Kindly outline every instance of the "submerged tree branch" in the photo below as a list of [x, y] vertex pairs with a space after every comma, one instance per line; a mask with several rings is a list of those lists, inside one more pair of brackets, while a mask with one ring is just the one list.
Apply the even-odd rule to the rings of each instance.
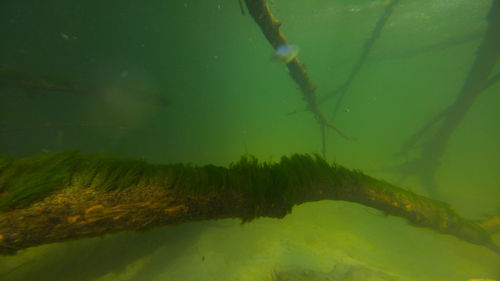
[[409, 150], [423, 134], [429, 128], [438, 121], [443, 119], [441, 126], [425, 145], [420, 158], [412, 161], [421, 163], [421, 169], [418, 170], [418, 175], [423, 184], [433, 193], [436, 192], [435, 174], [438, 167], [440, 159], [444, 153], [449, 140], [453, 133], [458, 127], [477, 98], [483, 91], [494, 84], [498, 78], [498, 74], [490, 78], [500, 55], [500, 0], [494, 0], [488, 18], [488, 26], [484, 36], [482, 44], [479, 46], [475, 60], [472, 65], [467, 78], [461, 90], [452, 105], [432, 119], [408, 141], [405, 144], [402, 150], [403, 153]]
[[500, 71], [497, 73], [488, 80], [487, 87], [485, 88], [488, 88], [493, 85], [500, 80]]
[[[302, 92], [304, 100], [307, 102], [307, 109], [313, 113], [321, 128], [326, 126], [332, 129], [345, 139], [352, 139], [326, 119], [320, 110], [317, 101], [316, 90], [317, 86], [313, 84], [308, 75], [305, 68], [297, 57], [286, 64], [292, 78], [299, 86]], [[284, 44], [289, 44], [283, 33], [279, 30], [281, 23], [274, 18], [265, 0], [245, 0], [249, 12], [262, 31], [266, 38], [273, 47], [275, 49]], [[323, 142], [323, 156], [326, 157], [325, 145]], [[325, 142], [324, 134], [322, 134], [322, 140]]]
[[187, 222], [228, 218], [239, 218], [246, 222], [259, 217], [270, 217], [281, 218], [290, 212], [293, 206], [308, 202], [323, 200], [339, 200], [355, 202], [381, 210], [387, 214], [405, 218], [413, 225], [431, 228], [443, 233], [453, 235], [468, 242], [484, 246], [500, 254], [500, 247], [492, 241], [489, 231], [476, 222], [462, 218], [445, 203], [429, 199], [368, 176], [358, 171], [352, 171], [338, 165], [331, 166], [318, 156], [298, 155], [283, 157], [279, 163], [262, 163], [251, 157], [245, 157], [227, 168], [210, 165], [200, 166], [177, 164], [151, 165], [142, 160], [120, 159], [98, 155], [84, 155], [74, 152], [43, 154], [27, 158], [0, 158], [0, 254], [15, 254], [17, 250], [40, 245], [102, 235], [124, 231], [141, 231], [165, 225], [174, 225]]
[[383, 29], [386, 23], [391, 15], [393, 11], [394, 6], [398, 3], [399, 0], [392, 0], [385, 8], [383, 15], [379, 19], [369, 39], [364, 44], [362, 53], [354, 67], [351, 72], [347, 80], [340, 88], [328, 95], [323, 98], [322, 103], [334, 96], [339, 95], [334, 108], [333, 115], [335, 117], [339, 109], [345, 95], [351, 84], [365, 63], [371, 51], [374, 44], [380, 36]]
[[[402, 147], [400, 152], [396, 153], [397, 156], [404, 155], [408, 153], [417, 143], [432, 127], [443, 119], [449, 111], [450, 106], [437, 114], [431, 119], [418, 131], [410, 138], [404, 143]], [[480, 90], [479, 94], [483, 92], [492, 86], [500, 80], [500, 72], [490, 78], [487, 82], [484, 88]]]
[[[30, 95], [34, 96], [37, 94], [43, 96], [48, 92], [56, 92], [82, 95], [89, 96], [98, 96], [102, 91], [99, 86], [91, 83], [83, 83], [67, 79], [63, 79], [50, 77], [42, 77], [25, 71], [2, 69], [0, 69], [0, 86], [5, 86], [13, 88], [17, 88], [30, 91]], [[162, 106], [168, 106], [170, 102], [167, 97], [157, 92], [152, 92], [132, 87], [124, 87], [120, 89], [132, 94], [140, 100], [153, 105]]]
[[446, 115], [449, 110], [449, 107], [442, 111], [437, 114], [425, 124], [422, 128], [412, 135], [412, 137], [407, 140], [402, 146], [401, 151], [395, 154], [397, 156], [406, 155], [417, 143], [435, 124], [441, 121]]
[[245, 15], [245, 11], [244, 6], [242, 1], [244, 0], [238, 0], [241, 14], [244, 15]]
[[370, 56], [372, 61], [393, 60], [408, 59], [417, 56], [423, 55], [429, 53], [441, 52], [450, 48], [476, 41], [481, 39], [484, 32], [482, 28], [480, 29], [475, 29], [465, 34], [461, 34], [453, 37], [447, 38], [442, 41], [439, 41], [425, 46], [421, 46], [417, 48], [404, 50], [400, 49], [394, 49], [390, 50], [387, 54], [383, 55], [374, 55]]

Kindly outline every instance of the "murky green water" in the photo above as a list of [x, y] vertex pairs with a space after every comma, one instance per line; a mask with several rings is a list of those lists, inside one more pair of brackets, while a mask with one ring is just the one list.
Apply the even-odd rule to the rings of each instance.
[[[145, 159], [156, 163], [175, 162], [226, 165], [248, 152], [264, 160], [277, 160], [284, 154], [322, 152], [321, 135], [318, 124], [284, 65], [271, 61], [273, 49], [249, 14], [242, 15], [237, 0], [107, 1], [21, 1], [0, 2], [0, 70], [15, 71], [24, 77], [42, 77], [58, 83], [64, 81], [90, 88], [90, 92], [54, 91], [0, 81], [0, 153], [17, 157], [75, 149], [87, 153], [99, 151]], [[401, 219], [384, 216], [377, 211], [360, 205], [342, 202], [325, 201], [298, 206], [283, 220], [260, 219], [244, 225], [234, 220], [195, 223], [163, 228], [140, 234], [127, 233], [29, 249], [13, 257], [0, 257], [0, 280], [305, 280], [293, 275], [279, 279], [280, 268], [306, 269], [315, 271], [308, 280], [321, 280], [339, 264], [359, 263], [406, 280], [438, 280], [455, 281], [476, 278], [500, 279], [500, 254], [430, 230], [412, 227]], [[333, 123], [356, 141], [345, 140], [332, 131], [327, 132], [327, 159], [367, 173], [418, 193], [448, 202], [464, 217], [478, 219], [500, 212], [500, 113], [500, 82], [493, 85], [479, 96], [449, 141], [436, 174], [437, 191], [432, 193], [414, 177], [403, 177], [389, 168], [420, 155], [421, 145], [412, 150], [407, 157], [394, 157], [406, 140], [434, 116], [453, 103], [466, 79], [487, 26], [486, 17], [493, 0], [399, 0], [361, 70], [350, 86]], [[300, 47], [299, 57], [317, 88], [319, 99], [344, 84], [389, 1], [375, 0], [275, 0], [268, 2], [289, 41]], [[322, 112], [331, 119], [336, 97], [320, 105]], [[437, 125], [424, 136], [425, 141], [439, 129]]]

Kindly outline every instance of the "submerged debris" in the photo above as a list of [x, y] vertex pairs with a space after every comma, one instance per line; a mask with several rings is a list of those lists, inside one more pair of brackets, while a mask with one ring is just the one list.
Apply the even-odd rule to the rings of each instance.
[[331, 271], [327, 272], [317, 271], [303, 268], [299, 266], [276, 267], [272, 272], [270, 280], [275, 281], [403, 281], [404, 279], [382, 271], [376, 270], [355, 261], [350, 261], [348, 262], [342, 262], [335, 265]]
[[295, 59], [299, 51], [299, 49], [297, 45], [293, 44], [280, 44], [276, 49], [274, 54], [273, 55], [273, 61], [281, 62], [286, 64], [290, 63], [293, 59]]

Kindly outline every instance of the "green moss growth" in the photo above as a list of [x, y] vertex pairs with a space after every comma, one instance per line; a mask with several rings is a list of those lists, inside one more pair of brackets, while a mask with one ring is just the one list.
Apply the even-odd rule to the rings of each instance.
[[103, 191], [121, 190], [141, 186], [159, 186], [183, 193], [202, 195], [211, 192], [239, 192], [248, 197], [255, 207], [255, 216], [266, 206], [282, 206], [283, 215], [290, 211], [299, 190], [316, 183], [332, 184], [338, 180], [334, 172], [336, 168], [329, 165], [320, 156], [300, 155], [295, 154], [289, 157], [282, 157], [280, 163], [260, 162], [253, 156], [243, 156], [238, 162], [231, 164], [228, 168], [211, 165], [199, 166], [188, 164], [170, 164], [152, 165], [141, 159], [126, 159], [98, 154], [82, 155], [74, 150], [55, 154], [43, 153], [33, 157], [14, 159], [7, 157], [0, 157], [0, 211], [23, 207], [39, 200], [57, 190], [69, 187], [86, 188], [90, 187]]
[[[198, 166], [190, 164], [150, 164], [142, 159], [138, 160], [106, 156], [100, 154], [82, 155], [74, 151], [53, 154], [43, 153], [32, 157], [16, 159], [8, 157], [0, 157], [0, 212], [21, 208], [38, 201], [56, 191], [66, 188], [92, 188], [102, 192], [119, 191], [130, 188], [145, 187], [158, 187], [176, 191], [181, 199], [183, 195], [191, 195], [193, 200], [205, 195], [218, 196], [214, 206], [216, 210], [224, 199], [232, 200], [241, 198], [242, 208], [234, 213], [245, 222], [261, 216], [282, 217], [289, 213], [294, 205], [302, 202], [323, 199], [344, 200], [359, 203], [379, 209], [389, 214], [406, 218], [414, 225], [434, 228], [443, 233], [448, 233], [470, 242], [486, 246], [498, 252], [500, 248], [491, 241], [489, 234], [476, 223], [463, 219], [446, 204], [438, 201], [431, 200], [396, 187], [386, 182], [377, 180], [357, 171], [352, 171], [340, 166], [330, 165], [319, 156], [301, 155], [297, 154], [281, 158], [279, 162], [259, 162], [255, 157], [245, 156], [227, 168], [212, 165]], [[233, 202], [227, 202], [226, 209], [232, 207]]]
[[230, 165], [226, 185], [229, 187], [236, 188], [241, 192], [246, 194], [254, 208], [254, 213], [249, 215], [243, 220], [250, 220], [263, 214], [266, 207], [274, 207], [275, 216], [281, 217], [290, 212], [297, 199], [298, 193], [314, 186], [314, 185], [333, 186], [338, 180], [335, 173], [335, 167], [331, 166], [318, 155], [313, 156], [295, 154], [289, 157], [282, 157], [279, 163], [260, 162], [255, 158], [251, 156], [243, 156], [238, 163]]
[[49, 192], [59, 188], [62, 188], [69, 174], [69, 169], [77, 163], [78, 157], [77, 152], [64, 152], [66, 153], [53, 154], [43, 153], [33, 157], [16, 159], [5, 157], [1, 158], [0, 163], [0, 211], [1, 211], [28, 204], [41, 198]]

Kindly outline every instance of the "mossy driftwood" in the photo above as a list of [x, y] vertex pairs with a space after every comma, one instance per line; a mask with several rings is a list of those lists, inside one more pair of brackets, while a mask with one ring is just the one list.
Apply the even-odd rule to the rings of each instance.
[[383, 211], [388, 214], [405, 218], [413, 225], [432, 228], [442, 233], [450, 234], [472, 243], [482, 245], [500, 253], [500, 247], [493, 242], [487, 230], [478, 223], [462, 218], [444, 203], [426, 198], [401, 189], [386, 182], [377, 180], [358, 171], [352, 171], [338, 165], [330, 165], [318, 156], [296, 155], [281, 158], [280, 162], [272, 163], [260, 162], [248, 155], [227, 168], [212, 165], [198, 166], [183, 164], [150, 164], [143, 160], [122, 159], [100, 155], [83, 155], [77, 152], [65, 152], [54, 154], [45, 153], [32, 157], [15, 159], [6, 157], [0, 158], [0, 254], [15, 254], [17, 250], [44, 244], [97, 236], [124, 231], [141, 231], [164, 225], [173, 225], [187, 222], [228, 218], [240, 218], [245, 222], [260, 217], [272, 217], [281, 218], [290, 212], [293, 206], [306, 202], [322, 200], [342, 200], [360, 203]]

